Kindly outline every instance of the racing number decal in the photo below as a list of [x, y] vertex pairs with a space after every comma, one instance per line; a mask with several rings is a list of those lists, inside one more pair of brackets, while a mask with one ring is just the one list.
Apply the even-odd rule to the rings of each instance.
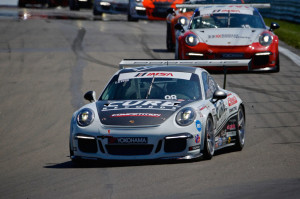
[[166, 100], [173, 99], [171, 100], [176, 100], [177, 98], [177, 96], [175, 95], [165, 95], [164, 99], [165, 98]]

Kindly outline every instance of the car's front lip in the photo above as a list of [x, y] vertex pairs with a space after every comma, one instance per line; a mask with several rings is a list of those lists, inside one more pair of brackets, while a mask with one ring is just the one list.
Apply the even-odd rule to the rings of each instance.
[[[251, 66], [247, 68], [253, 70], [267, 67], [274, 68], [276, 64], [277, 57], [278, 55], [276, 51], [276, 46], [274, 42], [269, 46], [262, 46], [258, 43], [253, 43], [247, 46], [210, 46], [204, 43], [201, 43], [196, 46], [192, 47], [193, 46], [184, 45], [183, 51], [182, 53], [183, 59], [197, 59], [201, 60], [218, 59], [252, 59]], [[264, 57], [266, 59], [260, 64], [258, 60]], [[227, 54], [230, 57], [223, 57]]]
[[[79, 134], [75, 134], [72, 138], [72, 150], [74, 150], [74, 158], [81, 157], [85, 159], [99, 159], [124, 160], [163, 159], [189, 159], [199, 157], [200, 149], [200, 143], [196, 144], [194, 140], [194, 135], [187, 133], [181, 133], [165, 135], [150, 135], [136, 134], [130, 135], [126, 134], [110, 135], [101, 135], [97, 136], [81, 133]], [[131, 143], [127, 144], [117, 143], [115, 144], [108, 141], [109, 137], [118, 138], [122, 137], [129, 138], [143, 137], [147, 137], [148, 142], [145, 144]], [[121, 149], [127, 150], [127, 149], [131, 150], [131, 147], [135, 148], [134, 146], [138, 147], [142, 147], [141, 150], [144, 150], [144, 146], [145, 148], [151, 147], [151, 151], [146, 154], [132, 153], [134, 154], [124, 154], [120, 152], [115, 153], [110, 151], [109, 147], [113, 147], [113, 151]], [[95, 144], [94, 151], [85, 151], [83, 152], [79, 145], [79, 139], [84, 140], [87, 144], [91, 145]], [[185, 142], [184, 147], [179, 150], [172, 151], [175, 143], [177, 144], [178, 140], [180, 145]], [[195, 150], [190, 148], [196, 146]]]

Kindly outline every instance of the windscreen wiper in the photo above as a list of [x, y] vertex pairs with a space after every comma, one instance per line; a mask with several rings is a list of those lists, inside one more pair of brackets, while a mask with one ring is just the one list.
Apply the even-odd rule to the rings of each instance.
[[147, 100], [150, 95], [152, 88], [155, 77], [155, 75], [153, 75], [152, 81], [149, 88], [148, 92], [146, 96], [146, 98]]

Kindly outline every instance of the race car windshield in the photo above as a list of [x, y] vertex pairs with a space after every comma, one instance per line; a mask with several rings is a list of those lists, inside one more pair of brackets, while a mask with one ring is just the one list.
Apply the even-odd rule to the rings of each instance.
[[175, 78], [155, 76], [156, 77], [150, 76], [149, 77], [124, 79], [120, 80], [119, 75], [116, 75], [110, 82], [104, 91], [99, 100], [124, 100], [147, 99], [156, 99], [179, 100], [198, 100], [202, 99], [200, 85], [198, 76], [194, 74], [190, 74], [190, 79]]
[[217, 13], [219, 14], [214, 14], [195, 16], [192, 21], [190, 28], [193, 29], [215, 28], [265, 28], [264, 22], [262, 21], [261, 17], [257, 14], [250, 15], [246, 14], [223, 13], [221, 13], [223, 14]]

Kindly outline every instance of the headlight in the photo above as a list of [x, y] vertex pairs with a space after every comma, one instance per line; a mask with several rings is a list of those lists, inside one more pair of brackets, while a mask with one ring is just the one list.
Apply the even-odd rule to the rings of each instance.
[[192, 34], [188, 35], [187, 35], [185, 39], [186, 44], [190, 46], [194, 46], [198, 44], [199, 42], [198, 38], [194, 35]]
[[187, 107], [188, 108], [184, 108], [177, 113], [176, 120], [177, 124], [178, 124], [182, 126], [186, 126], [191, 124], [191, 122], [192, 124], [194, 120], [196, 116], [196, 115], [195, 111], [191, 108]]
[[179, 17], [178, 19], [178, 23], [179, 23], [183, 26], [184, 26], [188, 25], [188, 19], [185, 17]]
[[94, 113], [91, 109], [85, 108], [86, 109], [82, 109], [77, 115], [77, 122], [79, 126], [84, 126], [82, 127], [90, 125], [93, 122], [94, 118]]
[[264, 46], [267, 46], [271, 44], [272, 42], [272, 36], [271, 35], [267, 33], [262, 33], [264, 34], [260, 35], [259, 39], [259, 43]]

